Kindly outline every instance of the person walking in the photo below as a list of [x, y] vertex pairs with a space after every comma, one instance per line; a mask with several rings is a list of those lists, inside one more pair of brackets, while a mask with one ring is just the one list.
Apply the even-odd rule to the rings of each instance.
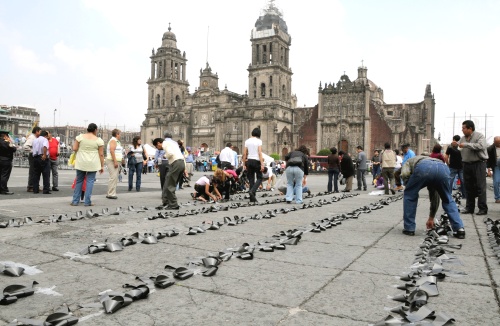
[[161, 189], [163, 190], [166, 175], [167, 175], [169, 168], [168, 160], [165, 154], [165, 150], [163, 148], [163, 143], [164, 139], [162, 138], [155, 138], [153, 141], [153, 146], [157, 149], [154, 160], [159, 172]]
[[[454, 143], [457, 145], [451, 145], [447, 147], [446, 153], [448, 164], [450, 172], [450, 181], [452, 189], [454, 188], [455, 179], [457, 176], [460, 181], [460, 190], [463, 198], [467, 198], [467, 193], [465, 187], [465, 183], [463, 173], [463, 168], [462, 157], [461, 152], [458, 147], [458, 143]], [[453, 136], [453, 141], [458, 142], [462, 138], [458, 135]]]
[[302, 204], [302, 187], [306, 185], [307, 176], [309, 171], [309, 167], [308, 160], [309, 152], [306, 146], [302, 145], [300, 147], [293, 151], [289, 153], [285, 156], [286, 166], [287, 166], [285, 171], [287, 180], [286, 202], [291, 203], [295, 193], [295, 200], [297, 204]]
[[8, 186], [8, 182], [11, 174], [12, 168], [13, 156], [16, 151], [16, 147], [12, 141], [9, 136], [9, 131], [4, 130], [0, 130], [0, 195], [13, 195], [14, 193], [9, 190]]
[[[403, 154], [403, 158], [401, 164], [402, 165], [409, 159], [413, 157], [415, 157], [415, 155], [414, 151], [410, 148], [410, 144], [402, 144], [401, 149]], [[401, 177], [401, 170], [396, 169], [395, 175], [396, 189], [397, 191], [403, 190], [402, 182]]]
[[101, 138], [97, 136], [97, 125], [94, 123], [90, 123], [87, 129], [87, 133], [78, 135], [73, 145], [73, 149], [76, 153], [75, 166], [77, 177], [71, 205], [74, 206], [78, 206], [82, 190], [84, 180], [86, 177], [86, 188], [84, 200], [84, 206], [94, 206], [91, 200], [91, 197], [97, 171], [99, 171], [102, 175], [104, 168], [104, 154], [103, 152], [104, 142]]
[[146, 158], [145, 150], [141, 143], [141, 136], [134, 136], [132, 141], [132, 145], [129, 145], [128, 153], [127, 153], [129, 173], [128, 174], [128, 191], [131, 191], [133, 188], [133, 180], [134, 172], [136, 175], [136, 191], [140, 191], [141, 183], [141, 178], [143, 166], [147, 163]]
[[442, 206], [450, 220], [454, 236], [460, 239], [465, 239], [465, 233], [464, 226], [459, 214], [458, 209], [451, 195], [452, 191], [450, 185], [449, 178], [450, 176], [448, 167], [441, 161], [427, 156], [416, 156], [407, 160], [403, 166], [401, 176], [405, 183], [406, 187], [404, 192], [403, 213], [404, 225], [403, 234], [411, 236], [415, 235], [416, 225], [415, 221], [419, 195], [419, 191], [426, 186], [429, 191], [431, 202], [431, 210], [429, 218], [426, 224], [428, 229], [434, 228], [434, 216], [437, 209], [439, 197], [442, 201]]
[[365, 176], [367, 168], [367, 158], [362, 146], [357, 146], [357, 154], [358, 152], [357, 161], [357, 191], [361, 191], [363, 186], [363, 190], [366, 191], [367, 189], [366, 181]]
[[49, 150], [50, 168], [50, 172], [52, 176], [52, 186], [51, 190], [54, 191], [59, 191], [58, 186], [58, 158], [60, 153], [60, 149], [59, 142], [55, 137], [52, 137], [52, 135], [49, 131], [48, 134]]
[[350, 192], [352, 189], [352, 184], [354, 173], [354, 166], [352, 160], [352, 158], [343, 151], [339, 151], [338, 156], [339, 154], [340, 162], [340, 170], [343, 175], [346, 181], [345, 184], [345, 189], [341, 192]]
[[476, 215], [485, 215], [489, 212], [486, 200], [486, 161], [488, 158], [486, 141], [484, 135], [475, 131], [475, 126], [473, 121], [469, 120], [465, 120], [462, 124], [462, 131], [464, 135], [459, 142], [453, 141], [452, 146], [458, 145], [462, 150], [461, 153], [464, 166], [463, 170], [467, 195], [466, 200], [466, 206], [462, 213], [465, 214], [470, 214], [474, 213], [475, 203], [476, 196], [478, 199], [477, 207], [480, 209]]
[[112, 137], [109, 141], [107, 145], [107, 149], [106, 164], [108, 171], [109, 175], [107, 195], [106, 198], [111, 199], [117, 199], [116, 190], [118, 179], [119, 174], [123, 158], [123, 147], [120, 141], [121, 135], [121, 131], [118, 129], [113, 129], [111, 133]]
[[175, 193], [177, 184], [183, 173], [185, 173], [185, 159], [183, 153], [182, 153], [178, 143], [172, 140], [172, 135], [167, 131], [164, 136], [164, 140], [162, 144], [162, 147], [168, 160], [170, 165], [162, 191], [162, 204], [166, 210], [177, 210], [180, 208], [178, 204], [176, 195]]
[[23, 146], [23, 150], [28, 153], [29, 172], [28, 179], [27, 192], [33, 192], [33, 188], [34, 168], [34, 160], [33, 156], [32, 145], [34, 140], [39, 137], [41, 131], [40, 127], [37, 126], [32, 129], [32, 132], [28, 137], [26, 141]]
[[186, 186], [191, 188], [190, 181], [191, 183], [191, 179], [194, 174], [194, 165], [193, 167], [194, 161], [194, 156], [193, 156], [191, 147], [187, 146], [189, 147], [186, 147], [187, 154], [185, 157], [186, 168], [187, 176], [186, 180], [187, 182]]
[[496, 136], [492, 145], [487, 148], [488, 156], [487, 166], [488, 168], [488, 176], [493, 178], [493, 185], [494, 191], [495, 203], [500, 203], [500, 136]]
[[[330, 192], [338, 193], [338, 178], [340, 171], [340, 162], [339, 157], [337, 153], [337, 148], [333, 147], [329, 149], [331, 153], [330, 153], [327, 158], [328, 166], [328, 178], [327, 191]], [[333, 182], [333, 186], [332, 188], [332, 184]]]
[[384, 194], [389, 196], [389, 189], [394, 196], [396, 190], [392, 189], [395, 187], [395, 179], [394, 174], [397, 158], [397, 156], [395, 152], [391, 150], [391, 146], [388, 142], [384, 144], [384, 150], [382, 153], [381, 163], [382, 167], [382, 175], [384, 187]]
[[256, 196], [256, 192], [262, 182], [262, 172], [265, 166], [264, 160], [262, 154], [262, 141], [260, 138], [261, 134], [261, 130], [258, 128], [254, 128], [251, 133], [251, 137], [245, 141], [245, 145], [242, 160], [244, 164], [244, 168], [246, 169], [249, 183], [249, 190], [250, 202], [257, 202]]
[[43, 179], [43, 194], [51, 194], [50, 189], [50, 163], [49, 154], [48, 131], [42, 130], [39, 137], [34, 140], [32, 145], [33, 149], [34, 168], [33, 189], [33, 193], [39, 193], [39, 184], [41, 175]]
[[372, 171], [373, 181], [377, 175], [381, 174], [381, 158], [378, 150], [376, 150], [375, 149], [374, 154], [371, 160], [372, 162]]

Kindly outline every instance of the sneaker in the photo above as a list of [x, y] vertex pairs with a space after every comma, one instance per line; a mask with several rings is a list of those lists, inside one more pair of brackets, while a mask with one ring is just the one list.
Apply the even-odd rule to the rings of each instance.
[[465, 239], [465, 232], [464, 228], [462, 228], [458, 229], [455, 233], [454, 231], [453, 236], [459, 239]]
[[414, 231], [410, 231], [406, 230], [403, 229], [402, 233], [409, 236], [414, 236], [415, 234], [415, 232]]

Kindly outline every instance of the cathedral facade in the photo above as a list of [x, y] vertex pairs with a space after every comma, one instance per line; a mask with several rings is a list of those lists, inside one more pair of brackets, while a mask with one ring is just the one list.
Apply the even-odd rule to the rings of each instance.
[[193, 93], [189, 93], [189, 84], [186, 79], [187, 59], [186, 53], [177, 48], [177, 39], [170, 27], [163, 35], [161, 46], [152, 52], [150, 76], [148, 80], [148, 107], [141, 129], [142, 142], [147, 143], [169, 131], [175, 139], [183, 139], [185, 145], [199, 149], [203, 152], [223, 149], [228, 141], [239, 149], [240, 154], [246, 140], [254, 128], [260, 128], [263, 142], [263, 152], [267, 154], [277, 154], [282, 158], [290, 151], [301, 145], [306, 145], [314, 155], [321, 149], [336, 147], [354, 155], [356, 146], [362, 145], [367, 153], [383, 148], [384, 142], [390, 142], [394, 149], [404, 143], [409, 143], [417, 153], [431, 150], [433, 142], [435, 101], [430, 85], [426, 86], [424, 101], [410, 104], [385, 104], [383, 90], [367, 78], [367, 67], [359, 66], [357, 80], [351, 81], [345, 73], [336, 84], [320, 84], [318, 91], [318, 104], [313, 107], [297, 108], [297, 98], [292, 92], [292, 71], [289, 65], [291, 37], [281, 13], [272, 0], [257, 20], [251, 32], [251, 62], [248, 67], [248, 91], [241, 95], [219, 87], [218, 77], [207, 62], [204, 69], [200, 69], [198, 86]]
[[204, 69], [200, 70], [198, 86], [193, 94], [189, 93], [189, 84], [186, 79], [186, 53], [178, 50], [176, 36], [170, 29], [163, 35], [161, 48], [152, 51], [150, 77], [148, 81], [148, 108], [141, 129], [142, 141], [150, 143], [155, 137], [162, 137], [165, 131], [172, 133], [174, 139], [183, 139], [185, 145], [199, 148], [203, 151], [220, 150], [229, 142], [241, 149], [254, 128], [260, 128], [263, 142], [263, 152], [270, 154], [275, 153], [283, 156], [296, 146], [293, 117], [297, 99], [292, 94], [292, 73], [289, 62], [291, 40], [286, 23], [283, 19], [280, 11], [270, 2], [269, 6], [257, 20], [251, 35], [251, 62], [248, 67], [248, 92], [241, 94], [234, 93], [225, 88], [221, 90], [218, 83], [218, 75], [214, 73], [207, 62]]

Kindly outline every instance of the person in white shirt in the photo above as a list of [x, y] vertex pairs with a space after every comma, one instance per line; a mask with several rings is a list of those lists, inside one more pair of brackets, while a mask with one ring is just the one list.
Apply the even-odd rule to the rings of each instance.
[[33, 141], [39, 137], [41, 131], [40, 127], [37, 126], [32, 129], [32, 134], [30, 134], [24, 143], [23, 148], [25, 152], [28, 152], [29, 172], [27, 190], [29, 192], [33, 192], [33, 187], [34, 171], [34, 162], [33, 153], [32, 149]]
[[232, 145], [230, 142], [226, 143], [226, 147], [221, 151], [219, 155], [219, 159], [221, 163], [221, 169], [234, 169], [234, 152], [232, 149]]
[[185, 172], [185, 158], [179, 147], [178, 143], [172, 139], [172, 135], [167, 131], [164, 136], [164, 140], [162, 144], [163, 149], [170, 165], [169, 169], [165, 178], [165, 184], [162, 190], [162, 203], [165, 209], [174, 210], [178, 210], [179, 206], [177, 202], [177, 198], [175, 193], [178, 182]]
[[262, 178], [263, 182], [266, 181], [267, 181], [266, 191], [267, 190], [272, 190], [274, 187], [276, 183], [276, 175], [272, 172], [272, 168], [266, 166], [263, 171]]
[[261, 134], [261, 130], [258, 128], [253, 128], [251, 135], [252, 137], [245, 141], [245, 146], [243, 155], [242, 159], [244, 166], [247, 171], [247, 175], [249, 182], [250, 190], [249, 188], [250, 202], [257, 202], [256, 196], [256, 192], [262, 182], [262, 172], [265, 166], [263, 157], [262, 152], [262, 141], [260, 138]]
[[42, 174], [43, 180], [43, 194], [51, 194], [50, 189], [50, 168], [49, 151], [48, 132], [44, 130], [40, 132], [40, 136], [33, 141], [32, 146], [34, 165], [33, 188], [33, 193], [39, 193], [39, 185], [40, 177]]

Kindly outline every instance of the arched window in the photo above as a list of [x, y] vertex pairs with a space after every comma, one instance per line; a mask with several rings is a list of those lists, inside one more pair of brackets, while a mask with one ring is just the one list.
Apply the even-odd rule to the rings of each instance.
[[151, 90], [151, 108], [155, 107], [154, 106], [154, 90]]
[[273, 76], [270, 76], [269, 79], [269, 85], [272, 85], [273, 83]]
[[254, 98], [258, 97], [257, 96], [257, 92], [258, 91], [254, 90]]
[[272, 89], [269, 89], [269, 97], [273, 97]]
[[266, 95], [266, 87], [265, 83], [261, 83], [260, 92], [261, 90], [261, 97], [265, 97]]
[[160, 97], [159, 93], [156, 97], [156, 106], [159, 107], [160, 107]]
[[178, 94], [175, 98], [175, 107], [178, 107], [180, 103], [180, 97]]
[[257, 83], [257, 79], [255, 76], [253, 79], [253, 84], [255, 87]]
[[285, 85], [282, 85], [282, 90], [281, 95], [284, 100], [286, 97], [286, 92]]

